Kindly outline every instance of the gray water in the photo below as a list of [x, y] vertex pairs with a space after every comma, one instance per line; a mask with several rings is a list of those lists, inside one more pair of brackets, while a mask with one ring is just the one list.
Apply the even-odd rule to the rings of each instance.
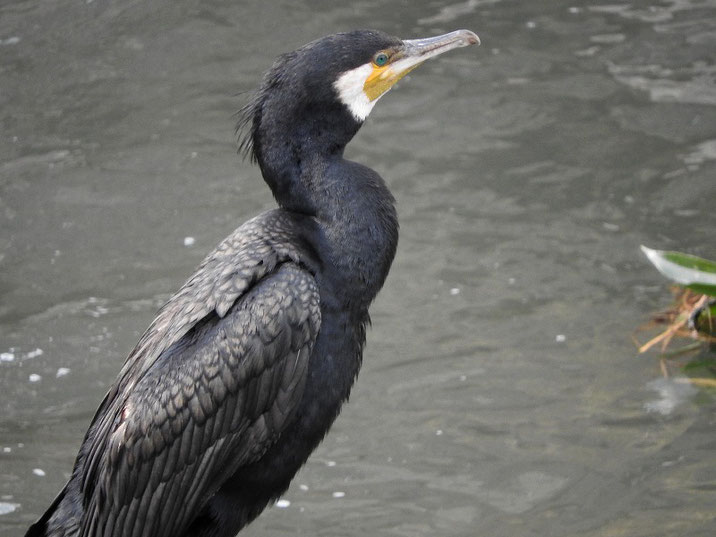
[[329, 32], [372, 26], [402, 37], [423, 37], [464, 27], [478, 32], [484, 45], [456, 51], [422, 67], [381, 100], [347, 154], [381, 172], [397, 198], [402, 228], [399, 250], [387, 284], [374, 305], [363, 369], [350, 401], [328, 437], [294, 481], [280, 506], [267, 511], [244, 533], [248, 536], [702, 536], [716, 536], [716, 403], [712, 394], [661, 380], [657, 357], [637, 355], [631, 334], [654, 311], [670, 302], [666, 283], [639, 254], [639, 244], [716, 257], [716, 1], [666, 0], [660, 2], [468, 0], [461, 2], [198, 1], [3, 0], [0, 13], [0, 535], [18, 536], [49, 504], [68, 476], [81, 438], [100, 399], [153, 314], [217, 242], [249, 217], [274, 205], [256, 169], [236, 156], [232, 116], [276, 55]]

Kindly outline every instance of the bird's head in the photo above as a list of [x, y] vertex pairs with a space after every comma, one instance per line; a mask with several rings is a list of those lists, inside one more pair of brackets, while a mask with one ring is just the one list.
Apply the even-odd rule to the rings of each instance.
[[467, 30], [460, 30], [432, 38], [403, 40], [375, 30], [359, 30], [329, 35], [279, 57], [264, 77], [262, 85], [251, 101], [241, 111], [237, 130], [245, 130], [240, 148], [261, 163], [269, 146], [285, 137], [318, 147], [322, 145], [328, 151], [341, 150], [363, 123], [379, 98], [405, 75], [427, 60], [453, 49], [479, 43], [477, 35]]
[[375, 33], [375, 40], [370, 42], [364, 53], [356, 57], [353, 66], [339, 72], [332, 85], [339, 99], [348, 109], [358, 122], [364, 121], [379, 98], [404, 76], [427, 60], [453, 49], [479, 43], [477, 35], [467, 30], [459, 30], [448, 34], [424, 39], [402, 40], [386, 36], [380, 40], [381, 34]]

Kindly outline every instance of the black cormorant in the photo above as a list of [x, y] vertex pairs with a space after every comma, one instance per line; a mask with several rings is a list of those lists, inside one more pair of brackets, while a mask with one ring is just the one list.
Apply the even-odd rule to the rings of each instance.
[[360, 368], [369, 306], [384, 282], [396, 250], [398, 226], [393, 197], [379, 175], [368, 167], [343, 159], [344, 148], [359, 129], [379, 97], [408, 72], [427, 59], [457, 47], [480, 43], [476, 35], [465, 29], [429, 39], [402, 40], [377, 31], [362, 30], [326, 36], [278, 58], [250, 103], [242, 110], [239, 127], [247, 131], [240, 146], [256, 161], [279, 206], [244, 223], [203, 260], [196, 272], [162, 308], [127, 359], [119, 375], [96, 412], [78, 454], [70, 480], [38, 522], [29, 529], [27, 537], [231, 537], [281, 495], [337, 417]]

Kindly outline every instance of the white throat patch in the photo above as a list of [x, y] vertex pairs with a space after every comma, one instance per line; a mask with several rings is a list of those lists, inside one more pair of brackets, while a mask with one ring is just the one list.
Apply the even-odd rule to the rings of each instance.
[[370, 101], [364, 90], [364, 86], [366, 79], [370, 76], [373, 71], [372, 63], [367, 63], [361, 66], [345, 72], [341, 74], [334, 84], [334, 86], [342, 103], [346, 106], [357, 121], [361, 122], [365, 121], [378, 99]]

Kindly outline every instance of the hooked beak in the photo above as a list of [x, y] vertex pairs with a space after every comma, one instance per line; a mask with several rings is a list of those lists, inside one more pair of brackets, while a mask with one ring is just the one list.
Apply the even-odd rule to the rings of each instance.
[[410, 40], [404, 40], [405, 53], [406, 57], [414, 58], [421, 62], [455, 48], [463, 47], [475, 44], [480, 45], [480, 38], [474, 33], [468, 30], [463, 29], [439, 36], [427, 38]]
[[480, 43], [480, 38], [474, 33], [465, 29], [434, 37], [408, 40], [403, 40], [402, 45], [394, 53], [389, 62], [383, 66], [373, 65], [373, 71], [365, 81], [364, 90], [370, 101], [376, 100], [407, 74], [425, 61], [453, 49]]

